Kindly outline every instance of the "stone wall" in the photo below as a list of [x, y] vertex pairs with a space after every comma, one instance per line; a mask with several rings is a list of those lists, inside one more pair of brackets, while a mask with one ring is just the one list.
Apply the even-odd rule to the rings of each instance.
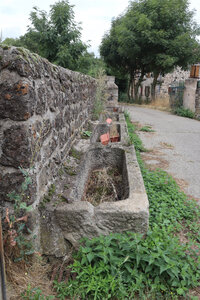
[[[176, 67], [173, 72], [169, 73], [164, 76], [159, 76], [157, 80], [161, 82], [161, 86], [159, 83], [156, 87], [156, 97], [158, 98], [169, 99], [168, 88], [171, 86], [175, 85], [179, 85], [179, 82], [183, 82], [187, 79], [188, 79], [190, 75], [190, 71], [187, 71], [183, 70], [179, 67]], [[151, 85], [153, 82], [153, 77], [149, 77], [151, 78], [145, 78], [141, 85], [141, 89], [139, 89], [140, 95], [141, 95], [143, 100], [147, 99], [146, 98], [145, 93], [145, 88], [148, 87], [149, 87], [150, 93], [151, 96]]]
[[0, 200], [1, 208], [9, 200], [7, 194], [14, 190], [18, 191], [24, 179], [19, 167], [27, 169], [34, 167], [31, 171], [33, 180], [29, 194], [29, 203], [33, 203], [33, 208], [36, 208], [39, 203], [41, 198], [56, 178], [60, 163], [64, 160], [76, 136], [80, 130], [87, 122], [90, 116], [95, 96], [96, 86], [96, 81], [92, 78], [57, 66], [50, 63], [45, 59], [22, 48], [11, 47], [11, 48], [0, 46]]
[[179, 67], [176, 67], [173, 72], [167, 74], [163, 77], [162, 77], [161, 81], [163, 82], [160, 89], [160, 94], [163, 95], [168, 95], [168, 90], [169, 86], [174, 84], [175, 83], [183, 82], [187, 79], [188, 79], [190, 75], [190, 71], [189, 70], [187, 71], [183, 70]]

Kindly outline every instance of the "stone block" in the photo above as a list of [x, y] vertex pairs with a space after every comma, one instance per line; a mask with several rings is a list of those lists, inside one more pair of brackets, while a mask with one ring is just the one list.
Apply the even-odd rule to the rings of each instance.
[[32, 154], [30, 147], [30, 142], [28, 136], [28, 130], [26, 126], [24, 125], [18, 125], [14, 126], [14, 125], [4, 131], [3, 136], [2, 149], [2, 153], [0, 157], [0, 164], [4, 165], [5, 166], [11, 166], [17, 168], [20, 166], [24, 168], [28, 168], [30, 165], [31, 158]]

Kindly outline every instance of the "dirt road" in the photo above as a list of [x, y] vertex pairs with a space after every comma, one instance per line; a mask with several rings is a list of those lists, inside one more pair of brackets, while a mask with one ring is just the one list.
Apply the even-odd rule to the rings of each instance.
[[189, 195], [195, 198], [200, 205], [200, 121], [194, 120], [173, 115], [170, 113], [146, 108], [131, 106], [125, 106], [125, 110], [128, 111], [133, 122], [138, 122], [140, 127], [147, 125], [152, 127], [155, 132], [148, 132], [138, 131], [139, 135], [142, 140], [145, 147], [151, 151], [143, 154], [143, 157], [147, 164], [153, 169], [158, 167], [164, 169], [173, 176], [184, 191]]

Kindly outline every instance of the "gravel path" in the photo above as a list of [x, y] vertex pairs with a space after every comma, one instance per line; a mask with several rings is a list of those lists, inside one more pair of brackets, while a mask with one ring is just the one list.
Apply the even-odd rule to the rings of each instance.
[[153, 169], [160, 167], [165, 170], [173, 176], [184, 191], [190, 196], [194, 197], [200, 205], [200, 121], [194, 120], [173, 115], [167, 112], [160, 111], [141, 107], [131, 106], [125, 106], [125, 110], [129, 112], [132, 122], [138, 122], [142, 126], [147, 125], [152, 126], [152, 129], [156, 132], [147, 132], [139, 131], [139, 135], [143, 142], [145, 148], [152, 150], [142, 155], [147, 164]]

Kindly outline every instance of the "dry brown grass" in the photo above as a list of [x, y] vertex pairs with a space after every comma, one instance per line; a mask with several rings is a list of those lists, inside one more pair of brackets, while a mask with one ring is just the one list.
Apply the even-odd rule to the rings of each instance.
[[157, 97], [156, 99], [147, 104], [143, 103], [141, 104], [137, 104], [123, 103], [123, 105], [128, 105], [133, 106], [144, 107], [149, 108], [156, 109], [164, 111], [171, 111], [169, 99], [169, 97]]
[[45, 296], [54, 295], [54, 292], [52, 291], [51, 282], [48, 275], [51, 270], [50, 264], [45, 263], [41, 257], [37, 255], [34, 255], [31, 260], [29, 264], [22, 262], [16, 263], [7, 257], [5, 258], [6, 262], [7, 285], [8, 300], [18, 300], [22, 299], [21, 294], [26, 290], [29, 284], [33, 288], [40, 288]]
[[120, 190], [122, 183], [122, 176], [117, 169], [109, 167], [106, 167], [101, 169], [95, 170], [92, 172], [88, 181], [85, 196], [82, 200], [87, 201], [96, 206], [102, 203], [103, 202], [110, 202], [120, 200]]

